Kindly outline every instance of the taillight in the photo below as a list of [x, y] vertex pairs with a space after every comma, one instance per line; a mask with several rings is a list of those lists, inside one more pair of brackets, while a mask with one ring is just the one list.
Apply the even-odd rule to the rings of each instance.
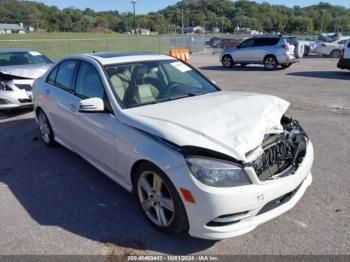
[[280, 47], [284, 48], [282, 49], [289, 50], [289, 45], [287, 44], [285, 44]]
[[327, 45], [325, 43], [321, 43], [320, 47], [321, 46], [322, 47], [326, 47]]

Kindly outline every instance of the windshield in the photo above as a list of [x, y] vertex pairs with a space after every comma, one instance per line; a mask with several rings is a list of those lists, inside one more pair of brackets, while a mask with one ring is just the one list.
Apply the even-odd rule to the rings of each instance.
[[0, 53], [0, 66], [9, 66], [24, 65], [43, 64], [52, 63], [52, 61], [41, 53], [35, 51], [31, 51], [29, 52], [12, 52]]
[[219, 91], [213, 84], [202, 76], [195, 70], [180, 61], [174, 60], [166, 60], [162, 61], [155, 61], [139, 62], [124, 64], [113, 65], [105, 67], [113, 91], [117, 99], [123, 108], [127, 108], [170, 101], [172, 100]]

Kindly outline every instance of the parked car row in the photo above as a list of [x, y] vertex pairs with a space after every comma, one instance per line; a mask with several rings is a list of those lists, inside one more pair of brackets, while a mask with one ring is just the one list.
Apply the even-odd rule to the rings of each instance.
[[[299, 62], [301, 58], [303, 58], [305, 51], [305, 47], [303, 42], [297, 40], [296, 37], [284, 36], [266, 35], [268, 36], [257, 36], [244, 40], [236, 47], [223, 50], [220, 55], [220, 61], [225, 68], [229, 68], [236, 65], [245, 66], [249, 64], [263, 64], [267, 70], [275, 70], [280, 67], [280, 68], [285, 69], [289, 67], [294, 63]], [[348, 65], [349, 43], [349, 39], [337, 39], [336, 44], [332, 43], [318, 43], [316, 50], [321, 50], [320, 53], [329, 54], [332, 58], [341, 57], [338, 66], [339, 68], [350, 69]]]

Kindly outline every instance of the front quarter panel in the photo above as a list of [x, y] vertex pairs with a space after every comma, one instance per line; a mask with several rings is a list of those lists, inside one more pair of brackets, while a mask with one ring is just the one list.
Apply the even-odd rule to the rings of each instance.
[[116, 132], [115, 140], [117, 156], [117, 172], [123, 175], [124, 180], [127, 190], [132, 191], [132, 182], [131, 178], [133, 166], [139, 161], [148, 161], [154, 164], [161, 169], [165, 174], [169, 170], [181, 166], [186, 165], [184, 157], [178, 152], [167, 145], [157, 140], [151, 136], [125, 124], [119, 121], [118, 122]]

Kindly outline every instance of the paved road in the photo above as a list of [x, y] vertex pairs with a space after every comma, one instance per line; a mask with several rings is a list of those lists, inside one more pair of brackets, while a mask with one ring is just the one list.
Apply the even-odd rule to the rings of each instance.
[[275, 94], [292, 102], [290, 113], [300, 120], [312, 139], [315, 149], [314, 182], [297, 206], [292, 210], [278, 218], [259, 227], [252, 232], [242, 236], [217, 242], [191, 238], [184, 234], [176, 237], [168, 237], [161, 234], [148, 224], [136, 205], [135, 198], [75, 154], [61, 147], [49, 149], [39, 140], [32, 113], [24, 112], [16, 112], [9, 118], [0, 115], [0, 168], [0, 254], [153, 254], [157, 253], [182, 254], [349, 254], [350, 238], [350, 174], [350, 72], [338, 71], [335, 66], [336, 61], [328, 59], [306, 59], [284, 71], [266, 72], [260, 67], [251, 66], [224, 70], [213, 56], [193, 57], [192, 63], [225, 90], [239, 90]]

